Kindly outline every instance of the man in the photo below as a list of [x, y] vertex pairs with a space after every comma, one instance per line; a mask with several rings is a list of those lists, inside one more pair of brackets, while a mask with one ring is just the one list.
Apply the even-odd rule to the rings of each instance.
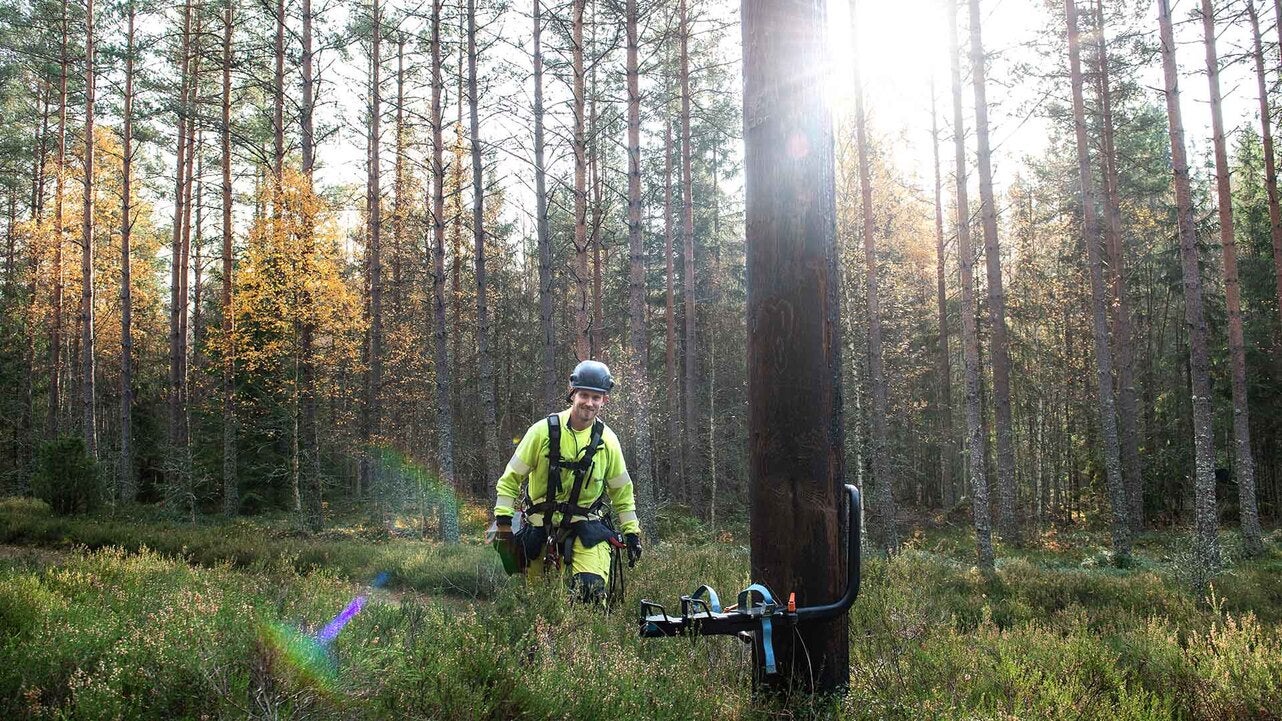
[[[610, 550], [614, 532], [602, 521], [607, 501], [625, 538], [630, 567], [641, 557], [640, 528], [636, 513], [633, 488], [618, 438], [598, 417], [609, 398], [614, 382], [607, 365], [588, 359], [576, 365], [569, 382], [569, 408], [537, 422], [528, 429], [496, 485], [497, 495], [495, 506], [496, 539], [510, 551], [522, 553], [537, 568], [548, 562], [569, 565], [572, 585], [581, 600], [595, 602], [605, 599], [610, 570]], [[513, 537], [512, 518], [523, 481], [528, 480], [526, 525]]]

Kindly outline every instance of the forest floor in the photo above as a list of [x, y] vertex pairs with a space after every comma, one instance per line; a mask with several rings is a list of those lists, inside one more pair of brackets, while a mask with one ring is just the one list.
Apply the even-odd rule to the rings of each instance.
[[[558, 583], [522, 583], [503, 576], [495, 554], [480, 541], [485, 509], [466, 508], [462, 544], [418, 540], [407, 526], [352, 515], [315, 538], [298, 531], [288, 517], [179, 522], [153, 510], [58, 518], [36, 501], [0, 499], [0, 719], [264, 718], [587, 719], [929, 718], [1074, 719], [1282, 719], [1282, 531], [1272, 532], [1264, 556], [1242, 560], [1234, 535], [1224, 533], [1227, 563], [1203, 599], [1191, 587], [1191, 546], [1187, 534], [1176, 530], [1144, 533], [1125, 569], [1110, 564], [1106, 532], [1061, 527], [1029, 538], [1020, 548], [1000, 547], [996, 574], [987, 578], [973, 567], [973, 543], [964, 525], [944, 521], [910, 537], [902, 554], [865, 560], [862, 591], [850, 615], [850, 690], [838, 698], [754, 699], [746, 648], [735, 639], [645, 640], [636, 636], [636, 603], [643, 597], [668, 604], [706, 582], [728, 597], [749, 584], [747, 540], [706, 532], [685, 519], [668, 526], [696, 530], [651, 548], [627, 580], [626, 600], [613, 614], [567, 603]], [[308, 640], [359, 597], [364, 605], [325, 652]]]

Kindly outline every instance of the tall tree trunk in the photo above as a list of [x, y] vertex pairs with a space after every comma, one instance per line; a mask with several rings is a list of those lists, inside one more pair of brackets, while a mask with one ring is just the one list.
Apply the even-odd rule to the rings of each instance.
[[97, 458], [97, 444], [95, 400], [94, 273], [94, 224], [93, 220], [94, 200], [94, 78], [94, 0], [86, 0], [85, 80], [84, 169], [84, 186], [82, 212], [82, 262], [81, 329], [81, 383], [82, 431], [87, 452], [91, 458]]
[[1121, 472], [1120, 453], [1114, 397], [1112, 357], [1108, 331], [1108, 308], [1111, 303], [1105, 286], [1099, 245], [1100, 231], [1096, 210], [1096, 199], [1090, 169], [1077, 11], [1074, 0], [1064, 0], [1068, 45], [1077, 159], [1083, 218], [1082, 235], [1087, 254], [1089, 268], [1100, 431], [1104, 445], [1104, 464], [1112, 511], [1112, 551], [1119, 561], [1130, 555], [1131, 545], [1127, 495]]
[[181, 332], [180, 317], [186, 299], [182, 293], [184, 204], [186, 181], [188, 124], [192, 122], [190, 102], [192, 78], [189, 74], [193, 0], [186, 0], [181, 43], [178, 59], [178, 70], [180, 87], [177, 119], [174, 216], [172, 232], [169, 337], [169, 426], [170, 478], [169, 485], [172, 490], [181, 490], [184, 483], [182, 427], [185, 414], [185, 402], [183, 362], [186, 351], [186, 338]]
[[284, 77], [285, 49], [285, 28], [286, 24], [285, 7], [285, 0], [276, 0], [275, 11], [275, 25], [274, 54], [275, 64], [273, 86], [273, 169], [278, 189], [283, 170], [284, 150]]
[[363, 431], [363, 449], [360, 468], [361, 484], [368, 492], [373, 490], [372, 447], [381, 441], [380, 433], [383, 338], [382, 299], [380, 137], [381, 103], [380, 93], [381, 39], [381, 14], [379, 0], [371, 0], [372, 40], [370, 54], [370, 116], [367, 187], [369, 314], [368, 367], [365, 380], [365, 399]]
[[133, 0], [127, 5], [127, 45], [125, 61], [125, 85], [123, 103], [122, 157], [121, 258], [120, 298], [121, 308], [121, 359], [120, 382], [121, 397], [120, 406], [121, 444], [119, 464], [118, 495], [121, 503], [130, 504], [136, 500], [137, 480], [134, 467], [132, 433], [133, 387], [132, 295], [131, 280], [132, 187], [131, 182], [133, 154], [133, 94], [136, 11]]
[[224, 515], [233, 516], [237, 514], [240, 506], [236, 450], [238, 429], [235, 399], [235, 360], [236, 354], [233, 297], [233, 281], [234, 261], [232, 215], [231, 134], [231, 74], [234, 0], [225, 0], [222, 69], [221, 133], [222, 209], [222, 279], [223, 283], [221, 305], [222, 313], [223, 357], [222, 380], [223, 431], [222, 480]]
[[1195, 462], [1195, 546], [1200, 577], [1199, 584], [1203, 586], [1219, 568], [1220, 560], [1215, 492], [1215, 464], [1209, 358], [1194, 214], [1181, 110], [1179, 103], [1178, 71], [1169, 0], [1157, 0], [1167, 111], [1170, 130], [1173, 175], [1176, 197], [1185, 308], [1185, 322], [1188, 338]]
[[554, 324], [551, 232], [549, 227], [544, 138], [543, 71], [543, 60], [541, 44], [542, 28], [542, 0], [533, 0], [534, 36], [533, 41], [534, 111], [534, 144], [536, 199], [536, 226], [539, 261], [539, 313], [542, 336], [541, 358], [542, 362], [542, 406], [553, 409], [560, 401], [560, 385], [556, 373], [556, 333]]
[[63, 255], [64, 237], [64, 189], [66, 170], [66, 139], [68, 66], [69, 62], [67, 50], [68, 35], [67, 0], [63, 0], [61, 18], [59, 114], [57, 173], [55, 183], [54, 235], [54, 256], [52, 273], [54, 284], [51, 308], [50, 346], [49, 351], [50, 378], [48, 419], [46, 427], [46, 437], [52, 439], [59, 435], [61, 415], [61, 382], [62, 322], [64, 283]]
[[[1282, 216], [1271, 216], [1271, 233], [1275, 278], [1275, 291], [1277, 300], [1279, 344], [1282, 344]], [[1279, 39], [1279, 52], [1282, 53], [1282, 0], [1274, 0], [1276, 26]], [[1275, 172], [1273, 185], [1276, 196], [1276, 174]], [[1271, 153], [1265, 156], [1274, 162], [1276, 162]], [[1282, 354], [1282, 347], [1277, 352]]]
[[[1202, 0], [1201, 7], [1212, 119], [1214, 153], [1216, 164], [1216, 186], [1227, 312], [1233, 413], [1233, 433], [1236, 465], [1235, 474], [1239, 490], [1239, 513], [1245, 553], [1257, 556], [1263, 549], [1256, 497], [1256, 476], [1251, 441], [1241, 297], [1229, 169], [1219, 83], [1219, 68], [1215, 41], [1214, 12], [1210, 0]], [[1253, 0], [1248, 0], [1250, 15], [1254, 18]]]
[[982, 44], [979, 0], [969, 0], [972, 77], [975, 99], [976, 130], [981, 216], [985, 242], [985, 258], [987, 271], [989, 320], [991, 329], [991, 349], [997, 449], [996, 460], [998, 488], [998, 527], [1008, 541], [1018, 541], [1020, 532], [1016, 516], [1015, 462], [1010, 397], [1010, 364], [1006, 322], [1005, 299], [997, 225], [997, 213], [993, 189], [986, 94], [986, 58]]
[[444, 200], [445, 172], [443, 164], [442, 99], [443, 83], [441, 63], [441, 11], [444, 0], [433, 0], [432, 7], [431, 111], [433, 140], [432, 149], [432, 254], [434, 271], [432, 275], [433, 307], [433, 339], [438, 458], [442, 483], [444, 487], [440, 504], [440, 533], [443, 541], [457, 544], [460, 535], [455, 497], [458, 485], [455, 474], [452, 409], [452, 387], [446, 335], [445, 286], [445, 207]]
[[479, 119], [477, 24], [475, 0], [467, 0], [468, 22], [467, 42], [468, 46], [468, 87], [471, 146], [473, 218], [477, 307], [477, 339], [483, 431], [484, 456], [480, 468], [480, 479], [490, 479], [501, 463], [498, 441], [494, 362], [491, 351], [492, 346], [488, 301], [485, 236], [483, 168]]
[[862, 235], [866, 275], [865, 282], [869, 371], [867, 375], [868, 390], [872, 400], [870, 428], [872, 475], [875, 482], [876, 499], [873, 505], [878, 519], [877, 542], [889, 554], [897, 550], [899, 543], [895, 514], [894, 484], [888, 454], [888, 397], [884, 366], [880, 304], [880, 292], [870, 171], [868, 139], [861, 73], [861, 61], [858, 54], [858, 19], [852, 6], [852, 54], [854, 58], [855, 125], [861, 198]]
[[962, 298], [961, 314], [965, 394], [966, 448], [971, 486], [973, 519], [976, 535], [977, 562], [987, 572], [993, 571], [994, 563], [988, 485], [986, 474], [984, 433], [981, 409], [979, 345], [975, 312], [974, 259], [970, 236], [970, 210], [967, 186], [965, 136], [960, 67], [961, 59], [958, 37], [958, 4], [952, 0], [944, 0], [949, 9], [951, 73], [953, 104], [957, 229]]
[[[299, 420], [301, 483], [303, 494], [302, 508], [305, 522], [311, 531], [318, 532], [323, 528], [323, 492], [320, 465], [319, 432], [317, 418], [317, 398], [318, 394], [314, 345], [317, 301], [309, 287], [305, 286], [301, 296], [302, 321], [299, 328], [299, 369], [301, 385]], [[302, 172], [305, 191], [309, 196], [314, 191], [315, 141], [314, 123], [315, 93], [312, 2], [308, 0], [302, 0], [302, 54], [301, 58], [302, 104], [300, 109]], [[305, 217], [302, 242], [302, 272], [308, 277], [314, 273], [315, 233], [313, 217], [309, 212]]]
[[944, 215], [939, 149], [939, 134], [934, 85], [932, 80], [931, 92], [932, 104], [932, 143], [934, 166], [934, 184], [936, 243], [936, 290], [939, 331], [937, 354], [938, 389], [936, 403], [937, 422], [940, 434], [939, 446], [940, 502], [949, 506], [957, 500], [954, 490], [953, 471], [956, 451], [951, 406], [952, 397], [947, 303], [945, 255]]
[[[845, 585], [842, 546], [843, 454], [830, 450], [844, 448], [841, 390], [839, 287], [836, 256], [832, 124], [820, 83], [796, 81], [820, 69], [827, 58], [825, 5], [748, 0], [742, 7], [744, 65], [745, 217], [748, 278], [748, 419], [752, 576], [772, 588], [797, 589], [797, 605], [821, 604], [839, 596]], [[848, 620], [843, 613], [838, 619], [800, 625], [795, 633], [775, 635], [779, 674], [761, 679], [774, 691], [800, 689], [827, 694], [849, 683]], [[799, 145], [810, 150], [802, 155], [788, 152]]]
[[1118, 175], [1108, 58], [1102, 0], [1096, 3], [1096, 45], [1097, 81], [1100, 100], [1103, 184], [1107, 221], [1106, 230], [1109, 273], [1112, 286], [1112, 304], [1113, 343], [1117, 381], [1117, 407], [1119, 423], [1122, 472], [1129, 505], [1128, 519], [1134, 531], [1142, 530], [1144, 523], [1143, 472], [1139, 453], [1138, 406], [1134, 374], [1134, 347], [1132, 314], [1126, 276]]
[[195, 181], [196, 181], [195, 162], [200, 150], [197, 144], [200, 128], [199, 119], [201, 42], [203, 38], [203, 18], [197, 7], [191, 41], [189, 103], [186, 143], [187, 150], [184, 174], [183, 208], [179, 284], [179, 334], [182, 350], [179, 356], [179, 371], [182, 393], [179, 421], [179, 461], [181, 465], [182, 499], [188, 519], [195, 522], [196, 502], [190, 442], [190, 410], [189, 333], [191, 256]]
[[572, 145], [574, 156], [574, 229], [575, 264], [574, 269], [576, 287], [574, 299], [575, 331], [575, 347], [577, 359], [583, 360], [591, 357], [589, 294], [588, 245], [586, 221], [586, 148], [585, 125], [585, 70], [583, 52], [584, 0], [572, 0], [572, 41], [573, 107], [574, 121]]
[[696, 322], [693, 205], [692, 185], [691, 108], [688, 43], [691, 30], [687, 0], [679, 0], [678, 11], [680, 25], [678, 78], [680, 90], [681, 161], [683, 269], [684, 340], [683, 344], [684, 368], [684, 407], [682, 451], [692, 510], [697, 514], [705, 513], [706, 505], [702, 492], [702, 444], [698, 438], [698, 356], [696, 344]]
[[641, 96], [639, 88], [638, 8], [637, 0], [626, 0], [625, 4], [627, 110], [629, 281], [629, 337], [634, 376], [636, 406], [633, 444], [636, 458], [632, 472], [638, 510], [643, 527], [653, 540], [658, 538], [651, 466], [649, 348], [645, 322], [646, 294], [646, 260], [643, 242], [640, 147], [640, 118]]
[[590, 208], [589, 244], [592, 249], [590, 328], [589, 336], [590, 357], [600, 357], [604, 346], [602, 296], [601, 227], [604, 214], [602, 199], [604, 165], [599, 137], [597, 106], [599, 91], [597, 80], [599, 53], [597, 46], [597, 3], [593, 0], [591, 17], [587, 21], [591, 28], [588, 49], [591, 61], [591, 73], [589, 82], [588, 117], [585, 142], [588, 155], [588, 191], [591, 195]]
[[688, 503], [690, 498], [683, 456], [678, 450], [680, 446], [678, 406], [676, 400], [679, 396], [679, 379], [677, 374], [676, 349], [674, 271], [672, 213], [672, 124], [669, 110], [670, 98], [665, 100], [664, 125], [664, 247], [665, 269], [665, 384], [667, 388], [667, 419], [666, 428], [668, 455], [668, 477], [669, 491], [679, 491], [679, 497]]

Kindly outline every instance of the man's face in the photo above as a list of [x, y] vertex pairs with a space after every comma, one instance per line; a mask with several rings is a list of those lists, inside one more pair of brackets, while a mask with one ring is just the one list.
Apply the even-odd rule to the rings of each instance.
[[580, 430], [592, 424], [595, 419], [608, 400], [608, 395], [597, 391], [579, 389], [574, 391], [571, 400], [571, 411], [570, 420], [572, 425], [576, 430]]

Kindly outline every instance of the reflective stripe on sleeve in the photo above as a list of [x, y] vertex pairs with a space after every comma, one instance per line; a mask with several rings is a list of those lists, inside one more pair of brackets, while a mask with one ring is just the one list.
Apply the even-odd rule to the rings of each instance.
[[511, 497], [499, 495], [497, 498], [495, 506], [497, 508], [511, 509], [514, 507], [515, 499]]
[[529, 473], [534, 468], [526, 463], [515, 454], [514, 454], [508, 464], [508, 468], [515, 473], [523, 476]]
[[631, 483], [630, 475], [625, 470], [625, 472], [606, 481], [607, 486], [612, 489], [619, 489]]
[[618, 516], [620, 524], [624, 524], [638, 520], [637, 514], [633, 511], [622, 511]]

